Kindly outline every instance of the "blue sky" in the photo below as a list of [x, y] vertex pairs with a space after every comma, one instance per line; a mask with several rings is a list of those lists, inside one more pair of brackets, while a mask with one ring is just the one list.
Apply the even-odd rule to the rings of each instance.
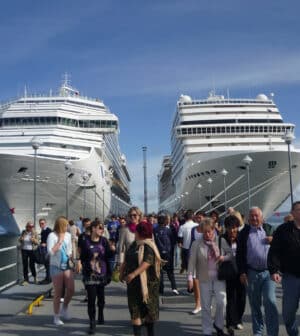
[[[73, 85], [86, 95], [101, 98], [120, 119], [120, 141], [122, 151], [126, 154], [133, 181], [131, 186], [133, 203], [143, 207], [143, 193], [142, 146], [148, 146], [148, 170], [149, 210], [157, 210], [157, 176], [163, 155], [170, 153], [170, 127], [179, 94], [184, 93], [196, 98], [204, 98], [213, 87], [219, 93], [225, 93], [229, 88], [231, 97], [254, 97], [261, 92], [268, 94], [272, 92], [285, 120], [299, 124], [298, 97], [300, 90], [300, 5], [299, 1], [186, 0], [152, 1], [109, 0], [69, 1], [63, 0], [41, 1], [34, 0], [19, 1], [13, 0], [1, 3], [0, 22], [0, 101], [22, 94], [25, 84], [30, 92], [45, 92], [58, 87], [63, 73], [68, 72], [71, 76]], [[300, 135], [299, 129], [295, 134]]]

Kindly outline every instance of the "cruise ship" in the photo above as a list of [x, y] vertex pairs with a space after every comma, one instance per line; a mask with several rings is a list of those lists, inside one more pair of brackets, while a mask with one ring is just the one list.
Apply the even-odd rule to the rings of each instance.
[[130, 178], [127, 168], [125, 155], [121, 152], [118, 141], [119, 129], [119, 123], [118, 119], [101, 100], [82, 96], [78, 90], [71, 86], [66, 75], [58, 92], [44, 95], [30, 95], [25, 91], [22, 97], [0, 105], [0, 227], [7, 233], [17, 233], [23, 229], [27, 221], [36, 219], [36, 226], [39, 218], [45, 218], [51, 227], [57, 216], [64, 215], [76, 221], [80, 216], [93, 218], [97, 217], [103, 220], [111, 213], [125, 213], [130, 205], [130, 192], [129, 188]]
[[[159, 177], [159, 208], [174, 212], [184, 209], [202, 210], [208, 213], [213, 210], [217, 210], [222, 216], [228, 207], [233, 207], [243, 214], [247, 215], [250, 206], [260, 206], [266, 219], [290, 196], [290, 172], [291, 172], [293, 187], [297, 186], [300, 181], [300, 152], [294, 148], [292, 141], [295, 125], [284, 122], [274, 101], [274, 95], [258, 94], [255, 99], [234, 99], [216, 94], [212, 91], [206, 99], [193, 99], [187, 95], [181, 95], [178, 102], [171, 132], [171, 155], [164, 156]], [[292, 160], [289, 166], [289, 152]]]

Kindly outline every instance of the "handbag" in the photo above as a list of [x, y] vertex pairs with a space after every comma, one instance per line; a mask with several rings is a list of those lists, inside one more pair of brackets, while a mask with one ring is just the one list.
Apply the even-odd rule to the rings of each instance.
[[111, 281], [118, 282], [120, 281], [120, 271], [119, 267], [115, 267], [112, 273], [111, 279], [113, 280]]
[[73, 270], [75, 270], [75, 263], [72, 258], [69, 257], [68, 260], [67, 265], [68, 269]]
[[33, 254], [35, 263], [40, 264], [45, 264], [47, 255], [46, 251], [42, 246], [38, 246], [37, 248], [33, 250]]
[[[237, 277], [237, 273], [231, 260], [227, 260], [229, 261], [224, 261], [219, 264], [218, 269], [217, 276], [218, 280], [225, 281], [223, 280], [228, 281], [232, 280]], [[219, 237], [219, 244], [220, 256], [221, 254], [221, 237]]]

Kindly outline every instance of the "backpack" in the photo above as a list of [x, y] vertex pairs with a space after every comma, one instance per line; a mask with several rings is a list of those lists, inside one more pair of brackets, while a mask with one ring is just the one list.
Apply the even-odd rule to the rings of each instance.
[[169, 228], [167, 227], [158, 226], [154, 231], [154, 234], [155, 242], [160, 253], [160, 255], [162, 259], [169, 259], [171, 253], [172, 245], [171, 247], [170, 233], [171, 233]]

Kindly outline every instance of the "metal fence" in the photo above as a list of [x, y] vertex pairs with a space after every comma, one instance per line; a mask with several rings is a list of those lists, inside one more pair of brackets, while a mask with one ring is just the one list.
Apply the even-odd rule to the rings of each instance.
[[19, 282], [20, 278], [20, 264], [21, 266], [20, 254], [18, 248], [18, 236], [6, 235], [0, 235], [0, 292], [7, 288]]

